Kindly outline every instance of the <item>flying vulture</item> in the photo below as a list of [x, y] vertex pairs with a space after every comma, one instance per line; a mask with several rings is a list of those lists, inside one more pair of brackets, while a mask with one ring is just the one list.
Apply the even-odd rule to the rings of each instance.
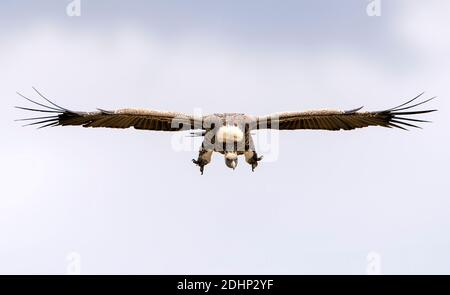
[[246, 161], [254, 171], [262, 157], [257, 155], [250, 131], [260, 129], [295, 130], [301, 129], [340, 130], [351, 130], [371, 126], [378, 126], [405, 129], [411, 127], [421, 128], [416, 123], [429, 122], [419, 119], [409, 117], [436, 111], [435, 109], [419, 110], [413, 109], [435, 98], [428, 99], [416, 102], [423, 93], [408, 101], [396, 107], [380, 111], [364, 112], [360, 111], [362, 107], [346, 111], [330, 110], [320, 110], [301, 112], [291, 112], [277, 113], [265, 116], [256, 116], [238, 113], [226, 113], [197, 116], [181, 113], [160, 111], [145, 109], [122, 109], [111, 111], [102, 109], [92, 112], [83, 112], [73, 111], [59, 106], [48, 99], [33, 87], [36, 92], [45, 102], [37, 102], [17, 93], [22, 97], [40, 108], [16, 107], [23, 110], [43, 113], [47, 115], [17, 120], [32, 122], [24, 126], [37, 125], [41, 127], [79, 125], [85, 127], [130, 128], [157, 131], [174, 131], [195, 130], [190, 133], [194, 136], [203, 136], [203, 141], [197, 159], [192, 160], [195, 165], [199, 166], [202, 175], [206, 165], [210, 163], [213, 152], [218, 152], [224, 155], [225, 163], [228, 168], [235, 169], [238, 163], [238, 156], [244, 155]]

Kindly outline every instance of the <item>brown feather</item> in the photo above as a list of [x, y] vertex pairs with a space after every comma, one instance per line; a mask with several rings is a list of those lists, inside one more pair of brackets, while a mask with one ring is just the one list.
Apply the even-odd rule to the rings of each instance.
[[408, 117], [433, 112], [437, 110], [414, 110], [412, 109], [428, 102], [434, 98], [414, 103], [422, 94], [394, 108], [373, 112], [360, 112], [361, 107], [347, 111], [321, 110], [301, 112], [288, 112], [259, 117], [240, 114], [219, 114], [196, 117], [181, 113], [139, 109], [122, 109], [115, 111], [110, 111], [99, 109], [95, 112], [74, 112], [56, 105], [38, 92], [40, 96], [52, 106], [37, 102], [19, 94], [27, 100], [44, 109], [39, 109], [16, 107], [27, 111], [55, 113], [55, 119], [45, 121], [46, 117], [30, 118], [30, 125], [61, 126], [76, 125], [85, 127], [130, 128], [160, 131], [176, 131], [192, 129], [201, 129], [205, 130], [213, 128], [217, 124], [224, 124], [226, 117], [237, 121], [233, 122], [241, 125], [248, 124], [249, 130], [258, 129], [274, 129], [285, 130], [308, 129], [335, 130], [349, 130], [371, 126], [394, 127], [404, 129], [408, 127], [419, 127], [405, 121], [422, 123], [427, 121]]
[[[322, 110], [301, 112], [293, 112], [279, 113], [255, 118], [256, 123], [250, 123], [253, 129], [259, 129], [263, 128], [268, 129], [291, 130], [296, 129], [311, 129], [334, 130], [349, 130], [371, 126], [394, 127], [404, 129], [401, 125], [409, 127], [419, 127], [404, 121], [424, 122], [428, 121], [411, 118], [407, 118], [407, 116], [424, 114], [436, 111], [437, 110], [410, 110], [413, 108], [428, 102], [433, 98], [411, 105], [420, 95], [411, 100], [394, 108], [386, 110], [374, 112], [359, 112], [360, 108], [355, 109], [348, 111]], [[273, 124], [269, 128], [264, 122], [272, 119]]]

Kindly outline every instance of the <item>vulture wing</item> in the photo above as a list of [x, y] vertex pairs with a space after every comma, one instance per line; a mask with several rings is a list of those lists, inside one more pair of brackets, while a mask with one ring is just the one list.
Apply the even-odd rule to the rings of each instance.
[[422, 120], [409, 117], [413, 116], [437, 111], [433, 109], [421, 110], [416, 110], [415, 107], [423, 104], [435, 98], [435, 97], [414, 103], [423, 93], [409, 101], [391, 109], [371, 112], [360, 112], [361, 108], [345, 111], [323, 110], [300, 112], [291, 112], [279, 113], [255, 118], [251, 124], [251, 129], [273, 129], [286, 130], [309, 129], [334, 130], [349, 130], [371, 126], [379, 126], [391, 128], [393, 127], [403, 129], [410, 127], [421, 128], [415, 124], [429, 121]]
[[202, 129], [202, 117], [196, 118], [193, 116], [182, 113], [140, 109], [122, 109], [113, 111], [109, 111], [100, 109], [94, 112], [79, 112], [73, 111], [60, 107], [43, 96], [40, 92], [33, 88], [46, 102], [47, 104], [40, 103], [32, 100], [18, 93], [22, 97], [41, 108], [35, 108], [17, 107], [17, 108], [29, 111], [44, 113], [47, 115], [30, 118], [22, 119], [18, 121], [29, 121], [32, 122], [24, 126], [37, 125], [41, 128], [53, 126], [58, 126], [79, 125], [85, 127], [126, 128], [134, 127], [136, 129], [160, 131], [177, 131], [195, 129]]

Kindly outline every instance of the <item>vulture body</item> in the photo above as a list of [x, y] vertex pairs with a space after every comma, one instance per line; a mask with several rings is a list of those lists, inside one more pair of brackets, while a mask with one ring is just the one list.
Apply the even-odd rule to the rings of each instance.
[[265, 116], [256, 116], [234, 113], [215, 114], [198, 117], [182, 113], [140, 109], [122, 109], [114, 111], [99, 109], [94, 112], [77, 112], [58, 106], [33, 88], [40, 97], [45, 100], [45, 104], [30, 99], [18, 93], [22, 97], [40, 108], [16, 107], [20, 109], [47, 114], [48, 115], [23, 119], [18, 121], [31, 121], [26, 126], [39, 124], [40, 128], [54, 126], [79, 126], [96, 128], [100, 127], [113, 128], [128, 128], [132, 127], [136, 129], [158, 131], [174, 131], [197, 130], [197, 132], [191, 131], [193, 136], [203, 136], [204, 139], [199, 152], [198, 158], [192, 160], [194, 164], [198, 165], [202, 174], [206, 165], [210, 163], [213, 152], [223, 153], [227, 167], [235, 169], [238, 162], [238, 156], [244, 155], [246, 161], [254, 171], [262, 157], [258, 157], [250, 131], [261, 129], [292, 130], [306, 129], [338, 131], [375, 126], [404, 129], [411, 127], [420, 128], [417, 123], [429, 122], [427, 121], [410, 117], [436, 111], [432, 109], [420, 110], [413, 109], [435, 98], [415, 102], [423, 93], [408, 101], [396, 107], [380, 111], [366, 112], [361, 112], [362, 107], [346, 111], [328, 110], [277, 113]]

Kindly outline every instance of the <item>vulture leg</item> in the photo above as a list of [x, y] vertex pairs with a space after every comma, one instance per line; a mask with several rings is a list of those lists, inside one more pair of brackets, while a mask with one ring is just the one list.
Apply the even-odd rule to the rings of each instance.
[[252, 138], [250, 134], [249, 133], [246, 137], [245, 151], [244, 153], [246, 161], [246, 162], [252, 166], [252, 170], [254, 173], [254, 169], [258, 166], [258, 162], [262, 160], [263, 157], [258, 157], [257, 153], [256, 153], [254, 144]]
[[246, 162], [252, 166], [252, 170], [254, 173], [254, 169], [258, 166], [258, 162], [262, 160], [263, 156], [258, 157], [257, 153], [254, 151], [249, 150], [245, 152], [245, 154]]
[[202, 146], [199, 152], [199, 154], [197, 160], [194, 159], [192, 160], [194, 164], [198, 165], [200, 168], [201, 175], [203, 175], [204, 170], [204, 166], [205, 166], [210, 163], [213, 150], [207, 149], [205, 149], [203, 143]]

